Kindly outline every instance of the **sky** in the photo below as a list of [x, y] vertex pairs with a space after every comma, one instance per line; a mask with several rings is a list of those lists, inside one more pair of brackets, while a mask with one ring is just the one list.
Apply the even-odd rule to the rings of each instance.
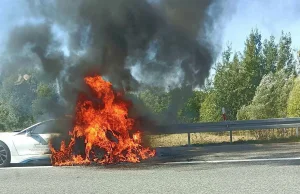
[[[244, 43], [252, 28], [258, 28], [262, 34], [263, 39], [267, 38], [271, 35], [275, 36], [276, 40], [278, 40], [282, 31], [291, 33], [293, 42], [292, 44], [293, 48], [300, 50], [300, 10], [300, 0], [228, 0], [229, 3], [234, 4], [234, 9], [227, 12], [225, 12], [231, 16], [223, 22], [224, 31], [221, 31], [223, 37], [221, 45], [225, 48], [228, 43], [232, 44], [233, 51], [243, 51]], [[28, 18], [29, 13], [25, 5], [25, 0], [0, 0], [0, 21], [1, 25], [0, 30], [0, 51], [3, 50], [7, 36], [10, 30], [14, 25], [22, 23]], [[232, 5], [228, 5], [228, 7], [232, 7]]]
[[232, 15], [229, 21], [226, 22], [223, 37], [223, 42], [222, 44], [224, 49], [228, 42], [231, 43], [234, 51], [243, 51], [244, 47], [244, 43], [252, 28], [258, 28], [262, 35], [262, 39], [268, 38], [273, 34], [278, 42], [282, 31], [291, 33], [293, 43], [292, 44], [293, 48], [300, 49], [300, 0], [231, 0], [231, 2], [236, 2], [235, 7], [235, 11]]
[[10, 30], [14, 25], [18, 24], [24, 20], [28, 15], [28, 11], [26, 8], [25, 0], [0, 0], [0, 47], [0, 51], [2, 51], [5, 44], [5, 41]]

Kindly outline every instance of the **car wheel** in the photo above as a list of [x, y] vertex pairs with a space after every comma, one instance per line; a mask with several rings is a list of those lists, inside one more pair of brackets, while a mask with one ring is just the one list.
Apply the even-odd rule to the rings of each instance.
[[10, 165], [11, 159], [10, 151], [6, 144], [0, 141], [0, 167], [6, 167]]

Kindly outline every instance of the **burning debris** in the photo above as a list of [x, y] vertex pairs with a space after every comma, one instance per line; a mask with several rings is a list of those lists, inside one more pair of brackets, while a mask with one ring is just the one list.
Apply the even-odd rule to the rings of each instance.
[[[75, 125], [70, 134], [71, 141], [67, 146], [64, 141], [62, 142], [59, 150], [55, 150], [51, 144], [50, 146], [52, 154], [52, 165], [60, 165], [88, 164], [92, 163], [107, 164], [122, 162], [130, 162], [135, 163], [140, 162], [141, 159], [146, 159], [155, 155], [155, 151], [148, 148], [144, 148], [141, 144], [141, 132], [137, 127], [134, 119], [128, 117], [128, 110], [132, 104], [123, 98], [123, 94], [114, 91], [110, 82], [106, 81], [101, 76], [96, 76], [92, 77], [86, 77], [85, 81], [92, 91], [94, 100], [85, 94], [80, 94], [76, 108]], [[84, 141], [84, 146], [81, 146], [81, 153], [76, 153], [76, 144], [81, 141]]]

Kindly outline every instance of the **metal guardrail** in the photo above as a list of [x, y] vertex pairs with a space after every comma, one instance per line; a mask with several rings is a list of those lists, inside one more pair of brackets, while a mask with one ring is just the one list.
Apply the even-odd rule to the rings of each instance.
[[178, 124], [162, 126], [158, 127], [158, 128], [155, 134], [175, 134], [188, 133], [188, 143], [190, 146], [190, 133], [213, 132], [223, 132], [230, 131], [230, 141], [232, 144], [232, 131], [245, 130], [256, 130], [273, 129], [292, 128], [296, 128], [296, 137], [299, 133], [300, 123], [300, 118], [278, 118], [276, 119], [251, 120], [230, 121], [216, 122], [197, 123], [187, 124]]

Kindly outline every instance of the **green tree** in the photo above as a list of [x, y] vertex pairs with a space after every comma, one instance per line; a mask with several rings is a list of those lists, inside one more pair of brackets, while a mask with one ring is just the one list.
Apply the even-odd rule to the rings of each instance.
[[[32, 113], [30, 108], [31, 104], [30, 103], [34, 97], [34, 92], [32, 89], [32, 83], [28, 82], [25, 82], [19, 85], [15, 85], [14, 83], [18, 76], [8, 76], [3, 82], [0, 91], [0, 96], [2, 107], [1, 105], [2, 112], [0, 120], [2, 120], [2, 124], [5, 128], [5, 130], [10, 130], [14, 129], [21, 128], [25, 125], [31, 124], [33, 121]], [[26, 95], [23, 94], [26, 93]]]
[[269, 40], [265, 39], [264, 41], [263, 48], [263, 52], [262, 50], [263, 55], [262, 57], [264, 68], [264, 74], [268, 74], [269, 72], [273, 72], [273, 74], [276, 70], [276, 66], [278, 59], [278, 46], [275, 42], [275, 37], [271, 35]]
[[[39, 115], [34, 113], [36, 112], [38, 107], [36, 105], [36, 109], [33, 109], [33, 104], [35, 104], [35, 101], [43, 96], [47, 95], [47, 91], [41, 87], [40, 87], [43, 82], [40, 81], [42, 76], [44, 77], [41, 72], [34, 68], [30, 67], [22, 67], [13, 71], [6, 71], [1, 75], [0, 82], [0, 124], [3, 130], [10, 130], [21, 129], [26, 127], [34, 123], [36, 119]], [[47, 103], [44, 103], [43, 106], [39, 106], [40, 109], [46, 110]], [[48, 93], [48, 95], [52, 95], [55, 93]], [[45, 85], [49, 83], [44, 83]]]
[[291, 91], [288, 99], [287, 112], [289, 117], [300, 117], [300, 77], [297, 77], [294, 82], [294, 85], [292, 91]]
[[250, 104], [255, 94], [256, 89], [260, 82], [265, 72], [266, 72], [265, 67], [267, 62], [263, 63], [262, 50], [261, 35], [256, 28], [251, 32], [245, 43], [245, 47], [243, 55], [237, 52], [233, 55], [233, 59], [230, 61], [231, 51], [230, 45], [223, 53], [222, 62], [218, 65], [214, 81], [214, 87], [216, 94], [216, 103], [218, 108], [224, 107], [226, 110], [227, 116], [229, 120], [236, 120], [237, 112], [242, 106]]
[[207, 93], [205, 98], [203, 102], [201, 103], [200, 116], [200, 121], [203, 122], [215, 122], [220, 121], [222, 120], [221, 113], [222, 115], [220, 107], [218, 107], [217, 102], [216, 104], [217, 100], [216, 92], [212, 90]]
[[[220, 111], [223, 106], [227, 111], [227, 115], [229, 120], [235, 120], [237, 111], [244, 103], [245, 96], [244, 95], [244, 90], [245, 90], [243, 77], [242, 77], [244, 69], [241, 65], [241, 62], [239, 53], [234, 53], [233, 60], [228, 62], [227, 59], [223, 59], [223, 63], [220, 64], [217, 69], [214, 81], [215, 96], [216, 100], [216, 105]], [[225, 51], [224, 54], [227, 55], [228, 51]]]
[[244, 71], [242, 71], [243, 82], [244, 91], [243, 89], [244, 96], [242, 104], [245, 105], [249, 104], [253, 98], [257, 87], [260, 83], [265, 71], [264, 68], [262, 61], [262, 52], [261, 35], [258, 31], [257, 29], [253, 30], [252, 30], [249, 36], [246, 41], [245, 46], [244, 54], [242, 64]]
[[133, 93], [131, 99], [135, 105], [135, 108], [138, 109], [139, 114], [140, 114], [156, 121], [162, 123], [166, 121], [165, 114], [169, 107], [170, 101], [171, 100], [169, 94], [163, 89], [159, 87], [148, 87], [134, 94]]
[[205, 97], [205, 93], [202, 91], [194, 91], [192, 97], [190, 97], [186, 103], [185, 103], [183, 108], [179, 110], [178, 115], [180, 121], [185, 123], [189, 123], [198, 122], [200, 117], [201, 103], [204, 101]]
[[32, 102], [32, 112], [33, 116], [35, 119], [39, 117], [40, 116], [48, 114], [50, 112], [57, 107], [57, 100], [56, 102], [57, 97], [53, 84], [45, 83], [42, 82], [37, 85], [36, 93], [36, 97]]
[[292, 42], [291, 34], [282, 32], [282, 34], [279, 43], [278, 56], [277, 71], [283, 69], [284, 69], [290, 72], [295, 72], [295, 61], [291, 46]]
[[[203, 103], [204, 103], [204, 109], [201, 109], [200, 118], [201, 121], [209, 121], [209, 119], [213, 119], [215, 117], [208, 116], [204, 116], [204, 114], [210, 114], [214, 112], [215, 112], [216, 108], [226, 107], [226, 109], [231, 106], [230, 97], [231, 99], [230, 93], [231, 95], [230, 90], [235, 86], [237, 82], [235, 76], [232, 75], [236, 74], [236, 73], [234, 69], [230, 60], [232, 55], [232, 50], [231, 45], [228, 45], [226, 50], [222, 53], [222, 62], [218, 63], [217, 67], [216, 68], [216, 73], [214, 77], [214, 92], [208, 92], [208, 94]], [[208, 108], [212, 108], [212, 110], [208, 110]], [[230, 110], [229, 112], [230, 117], [231, 117]], [[213, 100], [209, 99], [207, 98], [212, 98]]]
[[156, 114], [160, 114], [164, 112], [167, 109], [170, 102], [170, 98], [168, 94], [161, 88], [155, 87], [149, 87], [149, 88], [143, 91], [141, 91], [138, 95], [139, 99], [141, 99], [145, 106], [152, 112]]
[[268, 75], [264, 76], [260, 84], [257, 88], [255, 95], [250, 105], [241, 107], [241, 108], [238, 112], [237, 116], [239, 120], [248, 119], [259, 119], [276, 118], [287, 117], [287, 105], [288, 97], [293, 85], [294, 76], [285, 72], [286, 71], [282, 70], [275, 73], [270, 72]]

